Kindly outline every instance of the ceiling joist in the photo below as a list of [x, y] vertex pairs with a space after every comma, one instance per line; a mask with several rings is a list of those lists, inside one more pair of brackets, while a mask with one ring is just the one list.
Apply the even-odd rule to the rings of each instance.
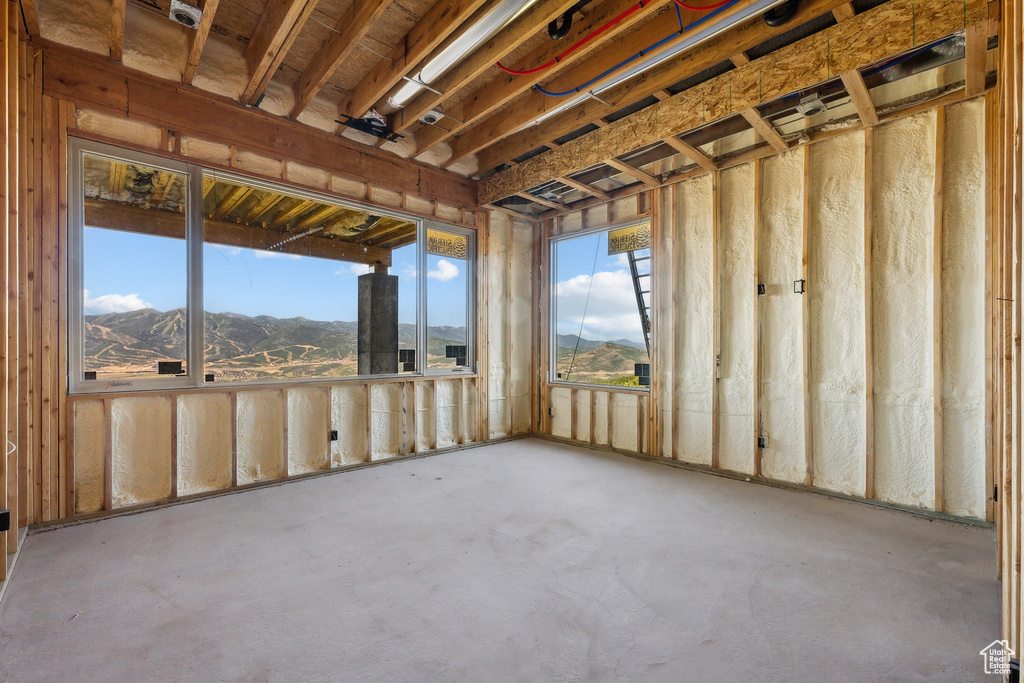
[[985, 90], [988, 35], [988, 29], [987, 22], [980, 22], [967, 27], [965, 38], [966, 88], [968, 95], [977, 95]]
[[877, 112], [863, 78], [858, 70], [854, 69], [841, 74], [841, 79], [864, 126], [869, 127], [876, 125], [879, 121]]
[[717, 167], [715, 163], [701, 151], [678, 138], [674, 136], [670, 136], [662, 140], [667, 144], [706, 170], [711, 171], [716, 170]]
[[[505, 104], [543, 81], [550, 79], [626, 31], [655, 16], [659, 8], [668, 5], [671, 0], [652, 0], [639, 11], [634, 12], [604, 31], [601, 41], [594, 40], [585, 43], [564, 60], [559, 61], [547, 70], [531, 75], [514, 75], [501, 73], [448, 112], [451, 118], [446, 120], [446, 128], [431, 127], [421, 130], [416, 137], [416, 150], [423, 152], [483, 118]], [[590, 11], [581, 21], [574, 22], [569, 34], [563, 40], [547, 42], [520, 60], [515, 66], [524, 70], [553, 60], [570, 45], [574, 45], [635, 5], [635, 0], [608, 0]]]
[[763, 139], [774, 149], [779, 152], [788, 150], [788, 145], [775, 128], [759, 114], [755, 107], [750, 107], [739, 112]]
[[127, 0], [113, 0], [111, 11], [111, 23], [109, 39], [109, 56], [112, 61], [120, 63], [123, 57], [123, 45], [125, 25], [125, 19]]
[[812, 87], [852, 69], [862, 68], [908, 51], [917, 46], [947, 37], [987, 18], [987, 7], [984, 0], [968, 0], [966, 7], [943, 0], [891, 0], [886, 3], [701, 84], [619, 120], [481, 181], [480, 200], [483, 205], [531, 188], [552, 178], [574, 172], [662, 140], [667, 137], [745, 111], [793, 92]]
[[182, 75], [182, 84], [192, 84], [195, 74], [219, 5], [219, 0], [205, 0], [202, 7], [202, 16], [191, 41], [190, 51]]
[[635, 178], [644, 184], [651, 187], [656, 187], [661, 184], [660, 180], [649, 174], [629, 164], [614, 158], [604, 159], [604, 163], [614, 168]]
[[20, 2], [26, 30], [29, 36], [34, 38], [40, 36], [40, 30], [37, 6], [35, 0], [20, 0]]
[[452, 96], [525, 42], [575, 4], [575, 0], [538, 0], [493, 37], [447, 72], [430, 83], [431, 88], [444, 94], [439, 94], [425, 89], [391, 117], [391, 128], [399, 133], [414, 123], [424, 114], [443, 103], [446, 98]]
[[291, 118], [297, 118], [338, 69], [346, 60], [391, 4], [391, 0], [355, 0], [338, 24], [337, 29], [313, 58], [294, 85], [295, 103], [291, 112]]
[[600, 189], [584, 183], [575, 180], [567, 176], [561, 176], [555, 180], [561, 183], [593, 197], [605, 200], [609, 200], [612, 198], [610, 194]]
[[[706, 42], [697, 48], [647, 71], [642, 78], [633, 79], [601, 93], [600, 100], [589, 99], [567, 111], [553, 116], [535, 126], [528, 126], [564, 103], [562, 98], [549, 97], [535, 91], [527, 93], [497, 115], [489, 117], [465, 131], [450, 142], [453, 153], [450, 161], [455, 162], [477, 152], [479, 170], [488, 170], [539, 147], [544, 141], [560, 137], [602, 117], [728, 60], [739, 51], [748, 50], [805, 22], [827, 13], [843, 0], [806, 0], [801, 2], [792, 21], [780, 27], [769, 27], [759, 18], [754, 18]], [[599, 53], [603, 63], [607, 62], [613, 65], [635, 53], [633, 44], [624, 48], [615, 43]], [[566, 72], [560, 81], [568, 86], [584, 82], [595, 75], [584, 63]]]
[[448, 37], [474, 12], [484, 4], [485, 0], [438, 0], [391, 51], [388, 59], [381, 60], [357, 86], [339, 108], [341, 114], [358, 118], [362, 117], [429, 54]]
[[249, 79], [241, 98], [243, 102], [254, 104], [258, 101], [314, 9], [318, 0], [270, 0], [245, 51], [245, 56], [249, 73]]

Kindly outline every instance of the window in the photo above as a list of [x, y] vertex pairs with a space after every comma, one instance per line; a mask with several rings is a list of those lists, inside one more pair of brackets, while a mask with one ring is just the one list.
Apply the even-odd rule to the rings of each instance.
[[74, 392], [177, 388], [229, 381], [255, 382], [468, 371], [474, 369], [475, 235], [472, 231], [368, 207], [96, 143], [75, 140], [71, 143], [69, 228], [70, 388]]
[[552, 241], [551, 304], [552, 308], [551, 353], [551, 381], [640, 387], [650, 385], [650, 223], [645, 222], [612, 229], [562, 237]]

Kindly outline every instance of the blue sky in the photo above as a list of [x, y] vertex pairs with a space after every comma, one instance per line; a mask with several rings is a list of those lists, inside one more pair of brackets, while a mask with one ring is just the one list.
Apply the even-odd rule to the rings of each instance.
[[[266, 315], [283, 318], [300, 316], [321, 321], [357, 321], [357, 276], [368, 268], [360, 264], [209, 244], [204, 248], [204, 309], [217, 313], [232, 312], [251, 316]], [[186, 257], [184, 240], [86, 227], [84, 243], [84, 287], [86, 291], [85, 313], [94, 314], [150, 308], [164, 311], [185, 306]], [[465, 326], [466, 262], [457, 259], [428, 256], [428, 325]], [[410, 245], [394, 251], [391, 273], [399, 276], [399, 322], [415, 323], [416, 276], [415, 247]]]
[[[643, 335], [626, 254], [608, 255], [607, 232], [602, 232], [556, 241], [557, 277], [558, 281], [555, 288], [557, 309], [556, 326], [558, 334], [580, 334], [584, 339], [599, 340], [627, 339], [643, 344]], [[649, 261], [637, 264], [641, 272], [647, 272]], [[650, 251], [644, 250], [636, 254], [647, 256]]]

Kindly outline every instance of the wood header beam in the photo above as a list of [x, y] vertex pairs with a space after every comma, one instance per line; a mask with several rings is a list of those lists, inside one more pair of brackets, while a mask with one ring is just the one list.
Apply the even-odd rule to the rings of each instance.
[[788, 145], [772, 125], [761, 116], [755, 107], [750, 107], [739, 112], [743, 117], [772, 148], [780, 152], [788, 149]]
[[391, 0], [355, 0], [338, 23], [337, 30], [315, 55], [294, 85], [295, 103], [291, 112], [291, 118], [297, 118], [343, 63], [391, 4]]
[[[457, 136], [450, 142], [453, 152], [450, 162], [455, 162], [477, 152], [480, 171], [490, 169], [539, 147], [544, 141], [560, 137], [598, 119], [736, 56], [738, 51], [751, 49], [769, 39], [783, 34], [791, 27], [821, 16], [839, 4], [843, 0], [802, 0], [792, 21], [781, 27], [769, 27], [759, 18], [748, 20], [678, 57], [645, 72], [642, 78], [636, 78], [602, 92], [599, 100], [588, 99], [567, 111], [551, 116], [538, 125], [528, 126], [564, 103], [561, 98], [552, 98], [535, 91], [528, 92], [498, 114], [488, 117]], [[585, 63], [566, 72], [559, 82], [568, 87], [575, 86], [602, 72], [592, 72]], [[634, 55], [633, 51], [621, 49], [613, 44], [598, 54], [603, 57], [608, 51], [614, 59], [609, 66]]]
[[966, 8], [940, 0], [890, 0], [884, 4], [780, 49], [773, 53], [618, 120], [606, 127], [586, 134], [558, 148], [538, 155], [481, 181], [481, 203], [489, 203], [549, 180], [630, 152], [668, 137], [747, 110], [795, 91], [813, 86], [852, 69], [858, 69], [902, 53], [919, 45], [949, 36], [987, 18], [987, 5], [981, 0], [969, 0]]
[[258, 101], [319, 0], [270, 0], [263, 12], [252, 38], [244, 52], [249, 74], [249, 80], [241, 97], [241, 101], [252, 104]]
[[182, 75], [182, 83], [190, 85], [193, 81], [195, 74], [219, 5], [219, 0], [205, 0], [202, 9], [202, 16], [191, 41], [190, 51]]
[[477, 208], [477, 182], [445, 171], [256, 109], [243, 108], [235, 101], [193, 87], [147, 75], [109, 62], [105, 57], [40, 40], [32, 41], [42, 50], [44, 93], [116, 116], [170, 128], [178, 132], [280, 159], [288, 159], [361, 182], [465, 208]]
[[432, 89], [444, 93], [440, 95], [425, 89], [392, 116], [392, 129], [398, 132], [405, 130], [414, 123], [424, 114], [442, 103], [482, 74], [549, 24], [575, 3], [575, 0], [537, 0], [536, 2], [484, 44], [450, 70], [430, 83]]
[[865, 127], [875, 126], [878, 122], [878, 114], [866, 85], [859, 71], [855, 69], [842, 73], [841, 79], [862, 122]]
[[381, 60], [357, 86], [339, 108], [339, 113], [357, 118], [362, 117], [430, 53], [447, 38], [474, 12], [484, 4], [485, 0], [440, 0], [433, 4], [427, 12], [389, 53], [389, 59]]

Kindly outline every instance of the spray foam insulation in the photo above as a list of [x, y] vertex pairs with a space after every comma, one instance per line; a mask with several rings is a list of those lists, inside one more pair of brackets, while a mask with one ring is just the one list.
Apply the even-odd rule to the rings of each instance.
[[328, 468], [329, 439], [331, 427], [329, 421], [330, 397], [329, 389], [320, 387], [293, 389], [288, 390], [288, 465], [289, 475], [312, 472]]
[[511, 341], [509, 357], [511, 428], [513, 434], [522, 434], [530, 431], [532, 406], [530, 402], [530, 391], [535, 379], [531, 373], [533, 324], [532, 296], [533, 292], [532, 267], [535, 233], [532, 225], [524, 221], [514, 220], [512, 224], [510, 252], [507, 266], [510, 270], [510, 309], [509, 313]]
[[218, 393], [214, 394], [187, 394], [177, 398], [177, 443], [178, 495], [187, 495], [230, 488], [231, 482], [231, 403], [229, 394]]
[[333, 466], [356, 464], [367, 460], [367, 421], [366, 413], [368, 409], [365, 385], [342, 385], [331, 388], [331, 419], [333, 427], [339, 431], [339, 439], [331, 444], [331, 460]]
[[416, 382], [415, 386], [416, 396], [416, 451], [431, 450], [436, 441], [434, 392], [430, 383], [426, 382]]
[[608, 395], [608, 408], [611, 425], [610, 445], [615, 448], [623, 450], [633, 451], [637, 450], [638, 437], [637, 432], [638, 425], [637, 412], [639, 408], [638, 394], [616, 392]]
[[805, 147], [766, 159], [762, 165], [760, 264], [761, 279], [766, 285], [766, 296], [759, 302], [762, 401], [760, 408], [764, 433], [768, 435], [767, 446], [762, 453], [762, 472], [766, 477], [802, 484], [805, 474], [802, 303], [802, 295], [794, 294], [794, 281], [802, 278], [803, 200], [803, 170]]
[[934, 453], [933, 308], [934, 201], [936, 116], [934, 111], [899, 120], [876, 130], [872, 150], [872, 274], [875, 488], [879, 499], [908, 506], [933, 507], [935, 499]]
[[813, 442], [813, 481], [815, 486], [849, 495], [864, 496], [866, 471], [866, 350], [864, 278], [864, 133], [855, 131], [809, 147], [809, 266], [808, 285], [811, 357], [810, 368], [811, 431]]
[[171, 493], [171, 399], [166, 397], [113, 398], [111, 406], [112, 503], [114, 507], [122, 507], [169, 498]]
[[457, 444], [461, 432], [460, 417], [460, 404], [461, 384], [460, 380], [438, 380], [435, 384], [435, 391], [434, 398], [435, 404], [436, 436], [436, 443], [438, 448], [450, 447]]
[[488, 386], [490, 438], [506, 436], [512, 433], [508, 349], [510, 344], [511, 332], [509, 325], [508, 304], [510, 299], [509, 290], [509, 250], [511, 241], [512, 219], [504, 214], [492, 211], [488, 215], [487, 253], [483, 256], [487, 261], [488, 290], [487, 307], [487, 337], [489, 348], [486, 372]]
[[76, 513], [88, 513], [102, 510], [104, 502], [105, 443], [103, 405], [103, 401], [76, 401], [74, 405], [74, 461]]
[[403, 407], [402, 405], [401, 384], [395, 383], [370, 385], [371, 429], [371, 443], [372, 449], [371, 460], [385, 459], [399, 454], [403, 437], [401, 420]]
[[944, 511], [961, 516], [984, 518], [986, 513], [985, 372], [985, 128], [985, 101], [981, 98], [948, 107], [945, 118], [945, 151], [943, 169], [942, 261], [941, 265], [942, 315], [941, 389], [943, 425], [943, 461]]
[[285, 400], [280, 390], [241, 391], [237, 396], [237, 484], [246, 484], [285, 476], [283, 461]]
[[721, 274], [721, 363], [719, 389], [719, 466], [724, 469], [749, 474], [754, 473], [754, 372], [755, 350], [753, 328], [756, 302], [756, 282], [754, 264], [754, 234], [756, 219], [753, 165], [748, 164], [722, 172], [720, 179], [719, 254]]
[[[674, 228], [677, 263], [675, 269], [678, 309], [675, 328], [677, 393], [674, 401], [680, 433], [674, 435], [679, 459], [687, 462], [711, 465], [713, 384], [715, 373], [715, 353], [713, 343], [713, 215], [714, 207], [711, 176], [704, 176], [676, 186], [676, 224]], [[635, 416], [633, 446], [635, 450]]]
[[571, 438], [572, 407], [572, 391], [567, 388], [551, 388], [550, 395], [551, 418], [550, 423], [551, 434], [561, 438]]

